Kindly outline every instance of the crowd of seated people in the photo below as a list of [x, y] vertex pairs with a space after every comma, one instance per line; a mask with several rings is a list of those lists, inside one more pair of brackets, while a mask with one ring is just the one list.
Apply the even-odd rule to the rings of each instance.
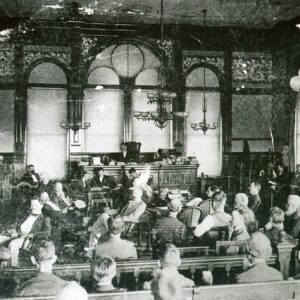
[[[269, 213], [270, 219], [263, 224], [262, 232], [258, 232], [258, 223], [262, 223], [257, 214], [263, 202], [260, 196], [261, 190], [261, 184], [255, 181], [249, 186], [249, 197], [244, 193], [237, 193], [234, 198], [234, 204], [230, 206], [227, 202], [227, 196], [221, 188], [216, 186], [209, 187], [207, 193], [207, 199], [203, 200], [199, 197], [186, 202], [179, 193], [168, 193], [164, 198], [165, 208], [154, 212], [147, 209], [149, 201], [144, 199], [152, 199], [153, 190], [132, 169], [132, 175], [128, 180], [126, 205], [112, 210], [105, 202], [100, 207], [100, 213], [86, 232], [86, 260], [92, 262], [93, 287], [87, 290], [93, 292], [119, 291], [119, 287], [114, 287], [112, 280], [116, 273], [116, 265], [113, 259], [120, 260], [137, 259], [141, 257], [138, 249], [133, 242], [122, 236], [127, 229], [129, 224], [138, 224], [145, 216], [150, 214], [149, 222], [150, 230], [181, 230], [192, 236], [193, 242], [207, 239], [207, 233], [216, 228], [227, 227], [229, 231], [228, 241], [247, 241], [247, 257], [251, 266], [249, 270], [237, 277], [236, 281], [240, 283], [245, 282], [281, 280], [283, 276], [278, 271], [267, 266], [266, 261], [271, 254], [272, 247], [283, 241], [292, 241], [299, 238], [300, 228], [300, 197], [296, 195], [289, 195], [286, 200], [286, 210], [274, 206]], [[11, 266], [18, 266], [18, 258], [19, 250], [25, 247], [24, 242], [30, 238], [32, 258], [38, 270], [37, 276], [21, 288], [17, 295], [28, 295], [25, 291], [35, 290], [34, 283], [45, 281], [46, 290], [50, 281], [57, 281], [59, 290], [69, 283], [57, 279], [51, 272], [53, 263], [56, 259], [56, 254], [61, 254], [62, 244], [67, 242], [61, 236], [74, 211], [79, 211], [86, 208], [77, 206], [65, 193], [62, 183], [56, 182], [52, 188], [48, 187], [49, 180], [47, 176], [38, 176], [31, 167], [24, 178], [34, 181], [36, 177], [41, 193], [37, 196], [33, 196], [31, 203], [31, 212], [25, 221], [21, 219], [16, 229], [9, 235], [0, 232], [0, 244], [7, 245], [11, 258]], [[151, 282], [145, 283], [145, 287], [161, 294], [161, 287], [179, 281], [178, 287], [195, 286], [191, 279], [182, 277], [177, 270], [180, 263], [180, 255], [175, 241], [168, 234], [158, 242], [164, 245], [158, 249], [159, 269], [153, 274]], [[97, 177], [92, 180], [84, 175], [80, 183], [82, 191], [93, 187], [107, 188], [110, 183], [103, 170], [98, 170]], [[185, 209], [198, 208], [200, 213], [196, 226], [189, 228], [190, 223], [180, 216]], [[203, 272], [203, 283], [212, 283], [211, 274]], [[237, 248], [229, 247], [226, 254], [238, 254]], [[76, 215], [72, 222], [79, 224], [82, 220]]]

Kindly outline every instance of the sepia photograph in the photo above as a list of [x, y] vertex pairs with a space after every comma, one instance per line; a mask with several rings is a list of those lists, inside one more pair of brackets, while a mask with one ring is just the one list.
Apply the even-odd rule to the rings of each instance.
[[300, 299], [300, 0], [0, 0], [0, 299], [9, 300], [203, 300], [281, 300]]

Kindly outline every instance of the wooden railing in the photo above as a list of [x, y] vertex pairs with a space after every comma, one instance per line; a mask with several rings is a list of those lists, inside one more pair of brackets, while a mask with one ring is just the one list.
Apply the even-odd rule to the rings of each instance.
[[[181, 299], [190, 300], [207, 300], [205, 299], [213, 300], [226, 299], [235, 300], [239, 300], [243, 299], [248, 300], [277, 300], [300, 299], [300, 280], [295, 280], [293, 281], [280, 281], [260, 283], [244, 284], [233, 284], [212, 286], [189, 288], [183, 289], [181, 293]], [[148, 300], [154, 300], [151, 291], [135, 291], [133, 292], [119, 292], [95, 294], [89, 294], [89, 300], [141, 300], [139, 299]], [[43, 300], [54, 299], [54, 297], [49, 296], [45, 297], [32, 297], [28, 298], [24, 297], [16, 298], [7, 298], [2, 300]]]

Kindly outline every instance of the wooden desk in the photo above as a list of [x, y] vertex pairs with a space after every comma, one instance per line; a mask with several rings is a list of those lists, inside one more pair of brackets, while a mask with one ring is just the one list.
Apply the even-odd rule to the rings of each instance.
[[[174, 164], [160, 165], [162, 166], [149, 164], [149, 165], [125, 165], [125, 171], [128, 177], [129, 176], [128, 172], [131, 167], [134, 167], [137, 171], [137, 173], [142, 173], [150, 166], [150, 178], [152, 178], [153, 184], [153, 188], [164, 188], [175, 189], [177, 188], [182, 189], [186, 189], [188, 188], [191, 192], [193, 194], [197, 193], [197, 170], [199, 166], [198, 164], [184, 165], [172, 165]], [[117, 183], [121, 183], [121, 180], [123, 175], [123, 171], [121, 166], [102, 166], [106, 174], [113, 177]], [[86, 166], [80, 165], [81, 170], [92, 174], [95, 169], [101, 167], [99, 166]]]

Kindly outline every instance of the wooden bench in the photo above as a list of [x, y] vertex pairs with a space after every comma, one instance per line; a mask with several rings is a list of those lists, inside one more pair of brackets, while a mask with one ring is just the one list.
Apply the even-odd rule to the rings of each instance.
[[[181, 295], [181, 299], [190, 300], [217, 300], [222, 299], [239, 300], [243, 299], [244, 300], [275, 300], [300, 299], [300, 280], [294, 280], [292, 281], [280, 281], [260, 283], [242, 284], [219, 285], [215, 286], [198, 287], [183, 289]], [[120, 292], [96, 294], [89, 294], [89, 300], [141, 300], [139, 299], [148, 300], [154, 300], [151, 291], [135, 291], [133, 292]], [[24, 297], [14, 298], [7, 298], [2, 300], [43, 300], [54, 299], [54, 297], [32, 297], [28, 298]]]
[[[197, 269], [213, 271], [215, 269], [224, 269], [226, 273], [226, 281], [230, 276], [231, 270], [235, 268], [242, 270], [243, 267], [244, 255], [234, 255], [230, 256], [204, 256], [193, 258], [183, 258], [178, 270], [183, 271], [188, 271], [193, 280]], [[139, 278], [140, 274], [145, 273], [149, 273], [156, 269], [158, 266], [157, 260], [127, 260], [125, 261], [117, 261], [117, 281], [119, 281], [121, 274], [128, 273], [132, 273], [134, 277], [135, 287], [138, 288]], [[283, 242], [277, 246], [278, 250], [278, 254], [273, 254], [268, 261], [268, 264], [274, 266], [274, 265], [278, 266], [285, 280], [290, 277], [290, 274], [291, 253], [295, 245], [288, 242]], [[90, 264], [72, 264], [68, 265], [54, 265], [53, 272], [60, 277], [69, 280], [76, 280], [79, 282], [84, 278], [89, 278], [90, 274]], [[17, 268], [5, 267], [0, 270], [0, 278], [14, 278], [18, 281], [22, 281], [28, 279], [35, 273], [35, 267], [25, 268]]]

